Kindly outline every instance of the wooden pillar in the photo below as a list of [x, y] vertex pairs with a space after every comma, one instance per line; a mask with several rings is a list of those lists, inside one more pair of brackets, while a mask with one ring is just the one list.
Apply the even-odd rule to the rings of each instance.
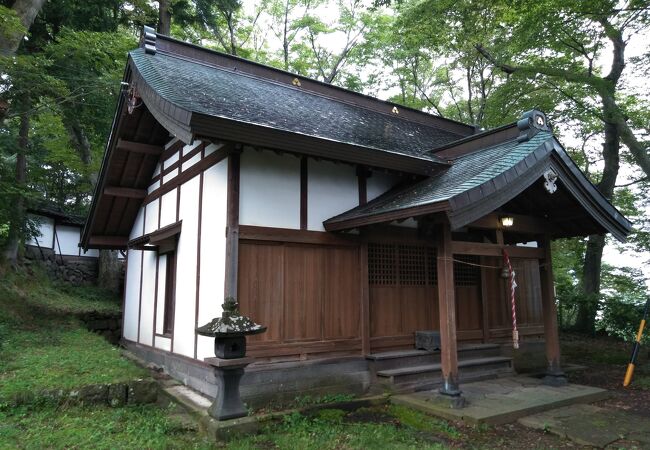
[[551, 242], [548, 237], [544, 237], [539, 243], [545, 252], [543, 265], [540, 269], [540, 274], [545, 342], [545, 348], [548, 365], [544, 383], [549, 385], [558, 386], [565, 385], [567, 382], [565, 375], [561, 369], [560, 360], [560, 348], [557, 319], [552, 261]]
[[240, 178], [240, 152], [236, 151], [230, 154], [228, 158], [227, 202], [226, 243], [226, 253], [225, 276], [224, 291], [225, 297], [232, 297], [237, 299], [238, 267], [239, 222], [239, 200]]
[[368, 262], [368, 246], [367, 242], [363, 242], [360, 247], [360, 278], [361, 300], [361, 326], [362, 348], [362, 353], [364, 356], [370, 354], [370, 316], [369, 293]]
[[455, 292], [454, 280], [451, 229], [447, 222], [438, 228], [437, 239], [437, 273], [440, 332], [441, 360], [443, 380], [443, 385], [439, 392], [455, 397], [460, 397], [457, 352]]

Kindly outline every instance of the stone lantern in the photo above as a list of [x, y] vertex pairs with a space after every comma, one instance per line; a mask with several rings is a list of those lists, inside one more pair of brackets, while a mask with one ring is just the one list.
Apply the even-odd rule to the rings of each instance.
[[233, 297], [228, 297], [224, 300], [222, 317], [216, 318], [204, 325], [196, 329], [198, 334], [215, 338], [215, 357], [205, 358], [206, 362], [214, 368], [218, 386], [218, 392], [215, 400], [208, 411], [211, 416], [218, 420], [226, 420], [244, 416], [248, 413], [240, 397], [239, 384], [245, 367], [252, 362], [253, 358], [246, 358], [246, 336], [266, 332], [266, 327], [256, 324], [248, 317], [241, 315], [238, 310], [238, 304]]

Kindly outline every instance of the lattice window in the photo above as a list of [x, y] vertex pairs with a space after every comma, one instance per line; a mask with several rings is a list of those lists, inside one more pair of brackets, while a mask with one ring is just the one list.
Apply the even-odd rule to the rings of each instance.
[[480, 267], [479, 265], [480, 261], [478, 256], [468, 255], [455, 255], [454, 258], [458, 261], [454, 261], [454, 278], [456, 286], [475, 286], [480, 284]]
[[399, 258], [398, 262], [399, 266], [399, 281], [400, 285], [426, 285], [426, 275], [425, 248], [420, 246], [406, 245], [401, 244], [397, 246]]
[[436, 253], [434, 248], [415, 245], [386, 243], [369, 243], [368, 248], [368, 267], [369, 283], [375, 285], [431, 286], [437, 284], [437, 276]]
[[392, 285], [397, 284], [397, 271], [395, 253], [395, 246], [391, 244], [384, 244], [370, 243], [368, 246], [368, 272], [370, 284], [381, 285]]
[[427, 264], [427, 285], [437, 285], [437, 256], [435, 248], [428, 247], [426, 248]]

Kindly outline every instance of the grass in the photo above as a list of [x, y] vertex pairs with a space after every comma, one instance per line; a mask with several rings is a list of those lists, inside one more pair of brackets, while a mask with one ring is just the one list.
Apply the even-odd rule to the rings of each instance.
[[[296, 413], [285, 416], [281, 423], [268, 425], [261, 434], [232, 441], [226, 447], [234, 450], [258, 448], [305, 449], [349, 449], [353, 448], [370, 449], [438, 449], [447, 448], [446, 439], [438, 434], [441, 421], [414, 411], [406, 412], [406, 408], [388, 407], [373, 407], [351, 412], [334, 409], [324, 409], [314, 416], [309, 417]], [[407, 416], [416, 420], [402, 420]], [[451, 427], [445, 422], [446, 427]]]
[[115, 308], [117, 301], [106, 294], [90, 288], [61, 287], [54, 284], [39, 271], [31, 272], [25, 269], [12, 270], [0, 269], [0, 360], [0, 400], [29, 396], [44, 390], [66, 389], [91, 384], [126, 381], [146, 376], [146, 372], [121, 356], [119, 350], [99, 336], [88, 331], [72, 314], [99, 310], [104, 311]]
[[30, 449], [53, 448], [78, 448], [111, 449], [122, 448], [173, 449], [212, 448], [209, 443], [199, 436], [195, 430], [190, 430], [169, 411], [155, 405], [121, 407], [120, 408], [100, 407], [75, 407], [61, 408], [47, 407], [36, 410], [17, 408], [10, 411], [0, 411], [0, 448], [17, 448]]
[[0, 292], [3, 296], [7, 295], [14, 299], [19, 299], [29, 307], [36, 309], [44, 309], [53, 314], [67, 314], [80, 315], [91, 312], [113, 313], [118, 314], [121, 306], [120, 299], [113, 294], [95, 286], [75, 286], [65, 283], [51, 281], [45, 273], [36, 266], [12, 269], [0, 265]]

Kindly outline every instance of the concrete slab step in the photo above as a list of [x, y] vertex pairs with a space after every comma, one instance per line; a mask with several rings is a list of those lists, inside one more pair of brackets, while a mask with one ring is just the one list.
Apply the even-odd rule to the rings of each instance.
[[[442, 367], [441, 363], [436, 363], [392, 369], [382, 370], [377, 372], [377, 376], [380, 381], [392, 384], [403, 384], [419, 382], [435, 381], [440, 379]], [[480, 376], [486, 376], [495, 377], [503, 373], [512, 372], [512, 358], [497, 356], [493, 357], [489, 357], [460, 360], [458, 363], [459, 371], [459, 375], [467, 377], [471, 373]]]

